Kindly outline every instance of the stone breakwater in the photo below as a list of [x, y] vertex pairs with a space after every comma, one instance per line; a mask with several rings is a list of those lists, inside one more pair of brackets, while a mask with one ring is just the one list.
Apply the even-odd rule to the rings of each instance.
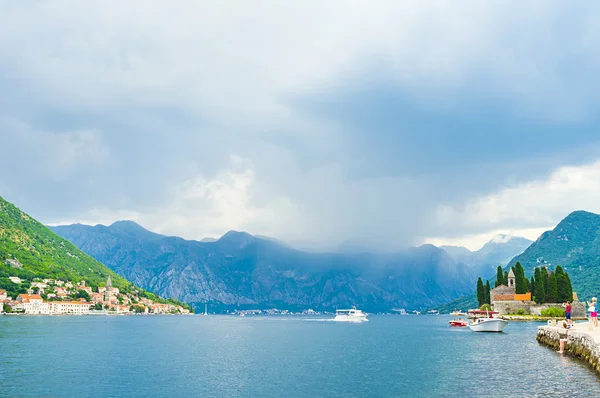
[[[565, 345], [564, 350], [566, 354], [582, 359], [586, 362], [600, 374], [600, 332], [599, 328], [592, 328], [590, 323], [577, 324], [574, 329], [569, 330], [568, 337], [568, 341]], [[559, 349], [560, 339], [565, 338], [567, 330], [561, 327], [547, 326], [540, 326], [537, 331], [537, 335], [536, 339], [539, 343], [557, 350]]]

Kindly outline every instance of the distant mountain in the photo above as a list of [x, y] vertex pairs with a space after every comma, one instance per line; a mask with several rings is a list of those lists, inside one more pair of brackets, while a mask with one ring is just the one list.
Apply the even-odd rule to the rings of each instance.
[[461, 246], [440, 246], [440, 248], [446, 251], [451, 257], [457, 261], [465, 263], [469, 261], [470, 258], [473, 254], [473, 252], [466, 248]]
[[[125, 292], [140, 290], [140, 295], [145, 296], [144, 291], [134, 285], [82, 251], [71, 243], [59, 236], [12, 204], [0, 197], [0, 288], [14, 290], [14, 284], [7, 278], [11, 276], [17, 276], [24, 280], [30, 281], [36, 278], [58, 279], [78, 282], [84, 279], [89, 286], [96, 287], [104, 284], [109, 275], [114, 286]], [[113, 224], [112, 231], [117, 234], [124, 236], [135, 236], [142, 240], [147, 241], [153, 234], [134, 223], [127, 222]], [[17, 261], [23, 268], [14, 268], [5, 263], [7, 259]], [[82, 226], [73, 228], [80, 231]]]
[[473, 252], [463, 247], [457, 246], [441, 246], [455, 261], [467, 264], [471, 269], [475, 278], [480, 276], [486, 278], [490, 278], [494, 276], [497, 268], [500, 265], [504, 266], [508, 261], [528, 248], [534, 242], [522, 237], [517, 237], [501, 234], [495, 236], [480, 249]]
[[382, 311], [394, 308], [430, 308], [472, 291], [473, 287], [466, 267], [456, 262], [443, 250], [431, 245], [426, 245], [391, 254], [310, 253], [293, 249], [275, 240], [261, 238], [242, 232], [230, 231], [215, 242], [188, 241], [180, 238], [163, 236], [149, 232], [136, 223], [114, 223], [110, 227], [77, 225], [53, 227], [54, 231], [121, 275], [146, 288], [167, 296], [173, 296], [202, 309], [205, 302], [211, 302], [212, 308], [230, 309], [236, 307], [261, 307], [331, 309], [356, 305], [368, 311]]
[[600, 286], [598, 282], [600, 275], [600, 215], [584, 211], [575, 211], [562, 220], [553, 230], [544, 232], [530, 247], [521, 254], [513, 258], [507, 265], [513, 265], [518, 261], [522, 264], [526, 272], [530, 277], [535, 267], [544, 265], [553, 270], [557, 265], [561, 265], [569, 274], [574, 289], [582, 299], [600, 295]]

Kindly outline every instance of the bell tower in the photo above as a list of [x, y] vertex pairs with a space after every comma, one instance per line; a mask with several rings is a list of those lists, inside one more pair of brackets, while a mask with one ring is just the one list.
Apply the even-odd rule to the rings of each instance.
[[508, 287], [514, 289], [515, 289], [515, 275], [512, 269], [513, 268], [511, 268], [508, 275]]

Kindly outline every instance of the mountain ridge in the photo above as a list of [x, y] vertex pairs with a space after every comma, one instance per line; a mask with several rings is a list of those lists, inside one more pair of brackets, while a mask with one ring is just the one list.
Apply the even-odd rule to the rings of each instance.
[[582, 210], [577, 210], [572, 212], [560, 221], [554, 229], [545, 232], [527, 249], [523, 253], [512, 258], [506, 266], [513, 266], [518, 260], [524, 268], [527, 275], [530, 277], [535, 267], [545, 266], [551, 270], [560, 265], [568, 272], [574, 288], [581, 298], [600, 295], [600, 289], [594, 282], [600, 275], [600, 215]]
[[333, 309], [338, 306], [360, 305], [369, 310], [383, 310], [394, 307], [425, 308], [468, 293], [472, 288], [468, 282], [472, 277], [466, 270], [465, 266], [455, 262], [445, 251], [432, 245], [410, 248], [398, 253], [360, 254], [303, 252], [281, 244], [277, 240], [260, 238], [244, 232], [230, 231], [214, 242], [199, 242], [158, 235], [156, 239], [139, 240], [114, 228], [99, 226], [59, 226], [52, 229], [71, 241], [83, 250], [134, 282], [162, 293], [171, 295], [200, 306], [206, 301], [231, 308], [246, 305], [278, 306]]

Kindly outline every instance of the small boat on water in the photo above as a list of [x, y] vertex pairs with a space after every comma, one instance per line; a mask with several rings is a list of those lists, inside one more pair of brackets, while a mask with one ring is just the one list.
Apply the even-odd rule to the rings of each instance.
[[355, 306], [351, 309], [336, 310], [336, 316], [333, 321], [342, 322], [368, 322], [367, 314], [362, 312], [361, 310], [357, 310]]
[[458, 310], [456, 310], [452, 312], [448, 315], [455, 316], [467, 316], [467, 314]]
[[508, 321], [501, 319], [497, 318], [493, 318], [493, 314], [492, 317], [484, 317], [475, 319], [469, 326], [470, 329], [475, 332], [502, 332], [504, 328], [508, 323]]
[[449, 321], [449, 325], [452, 327], [465, 327], [469, 326], [468, 321], [464, 319], [460, 318], [456, 318], [454, 319]]

